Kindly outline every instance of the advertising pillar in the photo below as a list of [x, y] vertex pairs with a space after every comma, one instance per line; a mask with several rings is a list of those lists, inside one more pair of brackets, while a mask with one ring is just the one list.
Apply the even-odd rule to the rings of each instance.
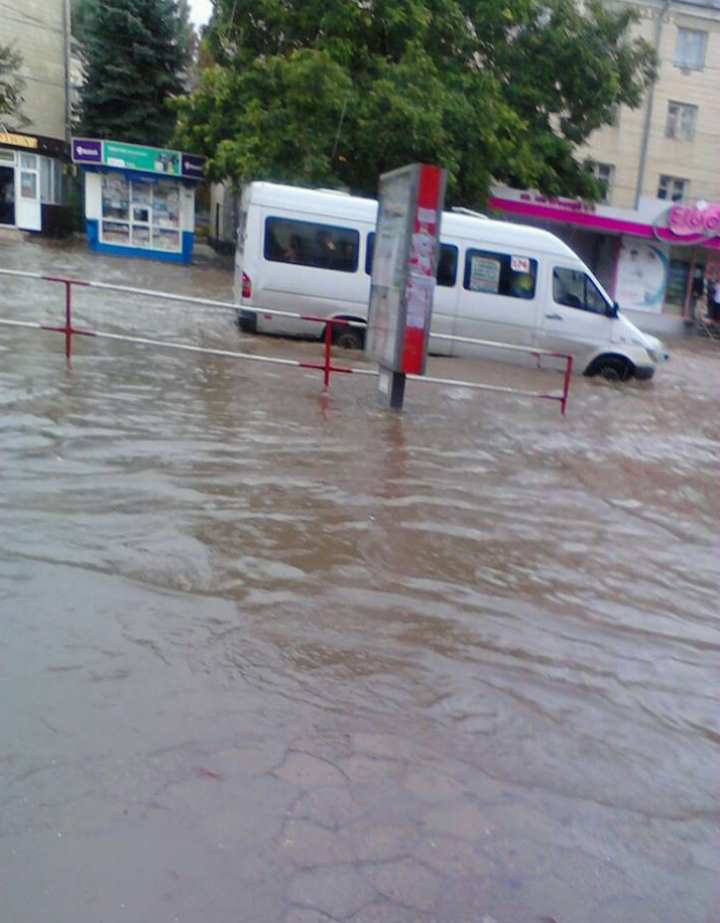
[[446, 174], [442, 168], [421, 164], [412, 164], [381, 176], [378, 214], [373, 261], [366, 347], [366, 354], [380, 365], [377, 400], [384, 406], [399, 410], [403, 403], [406, 374], [422, 375], [425, 371], [439, 246], [440, 225], [445, 192]]

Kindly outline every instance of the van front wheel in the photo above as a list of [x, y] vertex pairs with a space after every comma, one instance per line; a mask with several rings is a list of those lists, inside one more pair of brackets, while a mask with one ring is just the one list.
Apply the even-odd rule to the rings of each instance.
[[587, 377], [599, 376], [609, 381], [618, 381], [623, 382], [627, 381], [634, 376], [634, 366], [626, 359], [620, 356], [601, 356], [594, 361], [586, 373]]
[[360, 350], [364, 349], [365, 334], [364, 330], [358, 328], [347, 326], [340, 326], [335, 329], [333, 340], [333, 344], [341, 348]]

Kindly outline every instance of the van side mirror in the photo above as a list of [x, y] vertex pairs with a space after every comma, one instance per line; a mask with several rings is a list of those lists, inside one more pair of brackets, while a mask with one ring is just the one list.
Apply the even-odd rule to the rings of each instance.
[[616, 300], [612, 305], [608, 305], [605, 313], [607, 317], [612, 318], [617, 318], [619, 311], [619, 304]]

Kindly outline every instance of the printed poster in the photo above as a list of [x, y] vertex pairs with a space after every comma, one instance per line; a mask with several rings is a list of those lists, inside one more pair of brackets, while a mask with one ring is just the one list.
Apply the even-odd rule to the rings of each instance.
[[657, 313], [661, 313], [669, 272], [669, 246], [658, 241], [653, 241], [623, 235], [617, 270], [616, 297], [621, 309], [643, 310]]
[[497, 260], [472, 254], [471, 261], [469, 287], [471, 291], [493, 293], [497, 293], [499, 289], [501, 263]]

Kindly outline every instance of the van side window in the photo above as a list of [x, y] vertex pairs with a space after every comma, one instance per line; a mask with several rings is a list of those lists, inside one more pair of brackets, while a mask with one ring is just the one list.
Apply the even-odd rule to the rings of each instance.
[[356, 230], [322, 224], [268, 216], [265, 223], [264, 254], [266, 260], [277, 262], [293, 263], [305, 266], [330, 269], [343, 272], [356, 272], [358, 265], [359, 234]]
[[532, 299], [535, 295], [537, 272], [537, 260], [520, 254], [501, 253], [468, 249], [466, 256], [464, 276], [464, 288], [470, 291], [497, 294], [515, 298]]
[[455, 245], [441, 244], [436, 277], [437, 285], [451, 287], [455, 285], [457, 273], [458, 255], [458, 249]]
[[599, 314], [605, 314], [609, 304], [595, 284], [584, 272], [556, 266], [553, 270], [553, 299], [556, 303]]
[[[458, 248], [453, 245], [441, 243], [440, 248], [436, 278], [437, 285], [451, 287], [455, 285], [457, 273], [458, 253]], [[366, 274], [371, 275], [374, 249], [375, 232], [368, 233], [365, 267]]]

